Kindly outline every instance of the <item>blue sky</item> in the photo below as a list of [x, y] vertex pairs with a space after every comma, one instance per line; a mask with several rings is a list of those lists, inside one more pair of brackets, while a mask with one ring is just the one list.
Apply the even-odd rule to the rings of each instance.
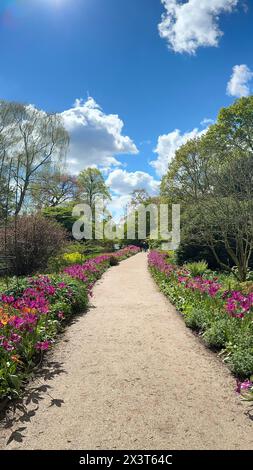
[[[215, 119], [220, 108], [231, 104], [236, 97], [251, 93], [253, 62], [252, 54], [253, 18], [252, 1], [234, 0], [65, 0], [1, 0], [0, 13], [0, 98], [31, 103], [45, 110], [63, 113], [63, 117], [72, 139], [69, 155], [71, 171], [77, 171], [83, 167], [93, 164], [102, 168], [117, 200], [123, 202], [126, 195], [135, 187], [146, 187], [151, 193], [156, 191], [157, 185], [176, 149], [184, 140], [202, 131], [206, 125], [200, 123], [206, 118]], [[233, 78], [227, 90], [232, 74]]]

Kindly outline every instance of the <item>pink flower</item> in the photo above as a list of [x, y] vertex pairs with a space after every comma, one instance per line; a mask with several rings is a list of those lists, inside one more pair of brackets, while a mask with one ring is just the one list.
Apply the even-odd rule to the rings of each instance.
[[42, 342], [38, 342], [35, 346], [36, 350], [39, 350], [44, 351], [48, 350], [51, 345], [51, 342], [47, 340], [47, 341]]
[[232, 292], [226, 293], [226, 301], [225, 308], [229, 315], [236, 318], [244, 318], [245, 314], [251, 310], [253, 306], [253, 297], [252, 293], [246, 296], [241, 293], [242, 292], [236, 291], [230, 291]]
[[21, 336], [15, 333], [12, 333], [10, 337], [10, 341], [14, 343], [20, 343], [21, 339], [22, 339]]
[[66, 283], [65, 282], [62, 282], [58, 283], [57, 287], [61, 289], [63, 289], [67, 287]]
[[14, 350], [16, 348], [6, 339], [1, 342], [1, 346], [7, 351], [10, 352]]
[[8, 304], [12, 304], [14, 301], [15, 300], [13, 296], [8, 296], [4, 294], [3, 293], [0, 297], [0, 299], [3, 303]]
[[16, 316], [14, 318], [9, 321], [9, 324], [13, 326], [14, 328], [19, 329], [23, 326], [24, 322], [24, 319], [20, 317]]
[[241, 393], [241, 391], [246, 390], [246, 391], [253, 387], [253, 383], [249, 380], [243, 381], [245, 382], [239, 382], [241, 381], [237, 380], [236, 392], [239, 393]]

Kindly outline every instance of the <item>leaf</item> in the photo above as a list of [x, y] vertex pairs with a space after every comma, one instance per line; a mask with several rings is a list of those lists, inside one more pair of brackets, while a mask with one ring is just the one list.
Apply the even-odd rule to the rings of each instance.
[[16, 375], [10, 375], [9, 377], [11, 382], [16, 389], [19, 390], [21, 381], [19, 377]]

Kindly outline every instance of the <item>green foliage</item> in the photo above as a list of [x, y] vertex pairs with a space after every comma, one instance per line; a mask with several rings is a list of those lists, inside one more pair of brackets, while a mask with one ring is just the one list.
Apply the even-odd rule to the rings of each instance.
[[232, 372], [237, 376], [242, 379], [251, 375], [252, 375], [253, 367], [253, 348], [249, 349], [246, 349], [239, 346], [240, 347], [235, 347], [233, 352], [227, 357], [226, 361], [228, 364]]
[[75, 242], [64, 246], [64, 252], [56, 256], [49, 259], [48, 266], [48, 271], [52, 273], [58, 273], [62, 271], [67, 267], [76, 264], [83, 264], [86, 260], [102, 254], [105, 250], [109, 252], [113, 250], [110, 244], [105, 243], [100, 245], [93, 243], [81, 243]]
[[173, 250], [169, 250], [167, 254], [167, 258], [169, 263], [175, 265], [173, 264], [177, 264], [177, 256], [175, 251]]
[[33, 203], [38, 210], [47, 207], [56, 207], [60, 205], [65, 204], [69, 201], [76, 200], [77, 196], [77, 186], [76, 177], [65, 173], [64, 169], [59, 164], [57, 168], [46, 167], [43, 171], [41, 171], [39, 176], [39, 180], [31, 184], [31, 194]]
[[192, 139], [178, 149], [161, 184], [161, 197], [171, 203], [177, 203], [181, 205], [182, 243], [178, 251], [178, 262], [206, 260], [211, 268], [219, 266], [223, 270], [229, 271], [236, 266], [234, 273], [238, 280], [243, 281], [247, 280], [249, 275], [249, 268], [253, 262], [253, 238], [252, 234], [253, 218], [253, 189], [251, 176], [253, 172], [253, 97], [251, 96], [236, 101], [232, 106], [222, 109], [219, 115], [217, 123], [210, 127], [208, 131], [199, 138]]
[[206, 263], [207, 262], [203, 260], [198, 262], [188, 263], [185, 266], [185, 267], [191, 274], [194, 277], [201, 276], [206, 273], [208, 269], [208, 264]]
[[[183, 265], [189, 262], [197, 262], [202, 260], [206, 261], [210, 269], [215, 270], [221, 270], [220, 264], [217, 260], [209, 247], [205, 244], [192, 240], [193, 236], [190, 230], [189, 234], [189, 227], [187, 227], [187, 221], [183, 222], [182, 233], [182, 239], [180, 245], [176, 251], [177, 261], [178, 265]], [[225, 263], [228, 263], [232, 269], [234, 264], [227, 253], [225, 247], [220, 243], [216, 243], [216, 251], [220, 260]]]
[[[185, 289], [183, 285], [178, 282], [178, 278], [173, 272], [168, 276], [151, 266], [150, 270], [154, 278], [161, 290], [171, 301], [182, 314], [187, 326], [199, 333], [208, 347], [216, 351], [222, 350], [222, 357], [234, 374], [241, 379], [249, 377], [253, 372], [253, 329], [252, 316], [249, 314], [245, 319], [233, 318], [226, 313], [221, 298], [213, 298], [189, 289]], [[222, 274], [218, 280], [224, 284], [224, 291], [231, 287], [231, 289], [240, 287], [240, 285], [232, 275], [228, 275]], [[197, 272], [193, 270], [193, 278]], [[241, 288], [245, 287], [243, 283]]]
[[88, 204], [92, 209], [98, 199], [111, 199], [109, 191], [105, 183], [105, 181], [101, 171], [95, 168], [87, 168], [80, 173], [77, 179], [80, 190], [80, 194], [79, 196], [82, 202]]
[[184, 317], [187, 326], [192, 329], [198, 331], [202, 332], [209, 328], [212, 323], [211, 315], [212, 315], [210, 311], [204, 307], [204, 305], [202, 309], [200, 305], [199, 308], [194, 308], [190, 310], [189, 311]]
[[204, 334], [203, 333], [203, 338], [207, 346], [216, 350], [220, 350], [224, 348], [225, 347], [229, 337], [228, 326], [228, 319], [223, 318], [219, 319], [217, 318], [215, 322], [211, 322], [211, 326], [205, 325], [206, 330]]
[[72, 234], [72, 230], [73, 224], [77, 221], [77, 217], [72, 216], [73, 207], [74, 207], [73, 203], [71, 203], [61, 206], [54, 207], [50, 207], [44, 208], [42, 212], [45, 217], [51, 220], [53, 220], [57, 222], [63, 226], [67, 231], [70, 234]]

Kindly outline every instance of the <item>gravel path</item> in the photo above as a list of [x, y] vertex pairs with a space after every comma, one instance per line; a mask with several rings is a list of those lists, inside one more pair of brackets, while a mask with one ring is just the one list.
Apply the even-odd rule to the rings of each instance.
[[107, 272], [95, 287], [92, 307], [87, 314], [80, 317], [70, 326], [53, 351], [49, 355], [40, 379], [35, 381], [27, 391], [27, 411], [15, 415], [16, 422], [10, 422], [8, 428], [1, 431], [0, 444], [3, 449], [135, 449], [253, 449], [253, 435], [250, 414], [253, 410], [249, 405], [241, 402], [234, 392], [234, 380], [216, 356], [204, 348], [200, 341], [185, 326], [181, 317], [158, 290], [148, 272], [146, 254], [140, 254], [125, 261]]

